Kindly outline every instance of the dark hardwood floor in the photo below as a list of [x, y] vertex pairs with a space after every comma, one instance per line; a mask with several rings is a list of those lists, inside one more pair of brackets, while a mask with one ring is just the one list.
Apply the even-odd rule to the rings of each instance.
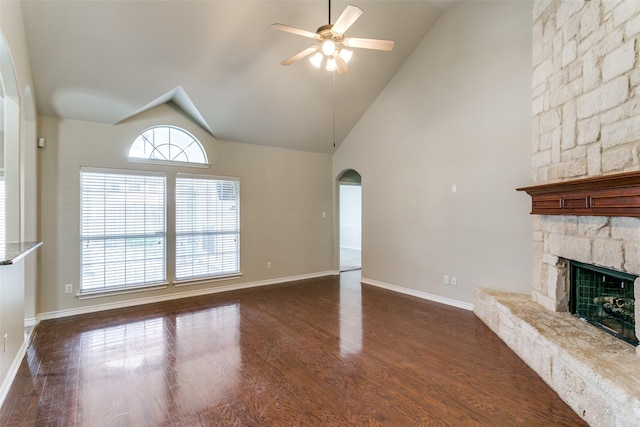
[[306, 426], [324, 425], [446, 426], [575, 426], [586, 425], [550, 388], [470, 312], [362, 285], [358, 271], [332, 277], [241, 291], [44, 322], [36, 328], [34, 340], [0, 411], [1, 426]]

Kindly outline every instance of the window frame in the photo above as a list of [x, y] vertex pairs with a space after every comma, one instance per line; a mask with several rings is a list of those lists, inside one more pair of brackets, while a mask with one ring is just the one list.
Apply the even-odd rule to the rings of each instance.
[[[200, 140], [193, 135], [192, 133], [181, 127], [172, 125], [156, 125], [147, 128], [140, 132], [129, 147], [129, 151], [125, 157], [127, 161], [135, 163], [155, 164], [158, 165], [178, 167], [203, 168], [210, 168], [211, 164], [209, 162], [206, 150]], [[140, 138], [147, 132], [156, 129], [168, 129], [170, 131], [174, 129], [190, 137], [199, 147], [205, 162], [195, 162], [167, 159], [159, 159], [148, 157], [143, 157], [131, 156], [131, 151], [138, 140]], [[182, 147], [175, 146], [182, 150]]]
[[[238, 177], [197, 174], [183, 173], [177, 172], [175, 178], [175, 184], [173, 188], [175, 197], [174, 202], [175, 211], [174, 218], [175, 247], [174, 256], [174, 286], [180, 286], [204, 282], [233, 279], [241, 276], [241, 243], [240, 178]], [[191, 180], [202, 180], [216, 183], [223, 182], [232, 182], [236, 183], [235, 196], [234, 202], [236, 207], [236, 220], [234, 233], [229, 234], [236, 234], [235, 250], [235, 254], [237, 269], [233, 271], [222, 272], [218, 274], [204, 274], [178, 278], [179, 240], [179, 221], [179, 203], [178, 184], [180, 179]], [[194, 235], [222, 235], [230, 233], [216, 231], [209, 231], [205, 233], [200, 233], [190, 232]]]
[[[79, 177], [79, 203], [80, 207], [79, 230], [80, 255], [79, 262], [80, 271], [79, 286], [80, 290], [78, 295], [80, 299], [97, 296], [136, 292], [143, 290], [166, 288], [168, 284], [167, 275], [167, 246], [169, 238], [167, 218], [168, 205], [167, 200], [167, 193], [168, 189], [167, 176], [165, 172], [86, 167], [81, 167]], [[162, 203], [162, 226], [163, 230], [160, 235], [156, 232], [154, 236], [162, 236], [163, 240], [162, 256], [161, 279], [143, 282], [106, 286], [107, 278], [103, 279], [104, 287], [84, 288], [84, 272], [85, 262], [84, 243], [89, 235], [84, 235], [85, 215], [85, 198], [83, 173], [126, 176], [161, 177], [163, 186]], [[109, 239], [115, 239], [115, 236], [107, 237], [107, 233], [92, 240]], [[118, 236], [122, 239], [127, 239], [126, 230]], [[140, 238], [140, 236], [130, 238]]]

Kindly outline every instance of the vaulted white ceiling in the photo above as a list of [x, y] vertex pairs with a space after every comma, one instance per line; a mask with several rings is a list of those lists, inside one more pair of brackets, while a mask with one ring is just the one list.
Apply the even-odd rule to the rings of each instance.
[[161, 103], [171, 102], [179, 107], [198, 124], [220, 139], [326, 153], [334, 152], [334, 104], [335, 108], [335, 141], [338, 146], [428, 31], [448, 2], [439, 1], [363, 0], [331, 2], [332, 23], [349, 3], [359, 7], [365, 12], [346, 33], [351, 36], [395, 40], [396, 46], [392, 53], [357, 49], [350, 64], [351, 72], [342, 76], [313, 68], [306, 59], [285, 67], [279, 62], [312, 44], [309, 39], [271, 29], [270, 24], [278, 22], [312, 31], [328, 22], [328, 5], [326, 1], [304, 0], [278, 1], [263, 0], [197, 1], [87, 1], [27, 0], [22, 3], [38, 111], [43, 114], [78, 120], [114, 124]]

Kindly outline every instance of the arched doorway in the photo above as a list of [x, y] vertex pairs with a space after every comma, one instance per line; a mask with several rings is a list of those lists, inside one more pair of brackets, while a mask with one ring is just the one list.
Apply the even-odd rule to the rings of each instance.
[[347, 271], [361, 269], [362, 263], [362, 242], [361, 238], [362, 234], [362, 222], [361, 175], [354, 170], [350, 169], [342, 173], [338, 178], [339, 212], [339, 259], [340, 271]]

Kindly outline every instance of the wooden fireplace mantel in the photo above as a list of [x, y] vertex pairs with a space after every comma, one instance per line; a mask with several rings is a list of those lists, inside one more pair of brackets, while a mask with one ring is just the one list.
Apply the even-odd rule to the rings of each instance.
[[516, 191], [524, 191], [532, 197], [532, 207], [531, 214], [550, 215], [617, 216], [640, 216], [640, 171], [581, 179], [517, 188]]

